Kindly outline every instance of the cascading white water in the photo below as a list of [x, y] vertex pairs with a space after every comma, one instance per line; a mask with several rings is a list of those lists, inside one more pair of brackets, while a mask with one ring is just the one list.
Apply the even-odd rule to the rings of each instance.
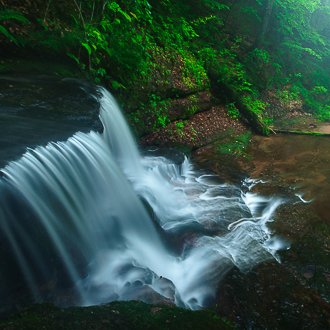
[[[141, 156], [113, 97], [105, 89], [100, 89], [100, 117], [104, 127], [103, 134], [92, 132], [88, 134], [78, 133], [65, 142], [50, 143], [46, 146], [27, 151], [18, 161], [12, 162], [2, 170], [3, 175], [0, 188], [0, 230], [3, 246], [0, 251], [10, 251], [9, 257], [14, 259], [13, 273], [17, 270], [36, 300], [58, 300], [56, 296], [62, 287], [73, 288], [75, 293], [69, 304], [98, 304], [114, 300], [137, 299], [148, 301], [167, 299], [179, 305], [195, 309], [207, 305], [213, 298], [220, 279], [231, 267], [236, 266], [245, 271], [262, 261], [275, 256], [281, 245], [267, 228], [267, 222], [271, 221], [274, 211], [282, 201], [277, 198], [264, 198], [233, 185], [223, 184], [213, 175], [196, 171], [186, 157], [180, 166], [165, 157]], [[0, 292], [8, 292], [12, 279], [10, 271], [1, 277]], [[243, 185], [248, 188], [256, 182], [246, 180]]]

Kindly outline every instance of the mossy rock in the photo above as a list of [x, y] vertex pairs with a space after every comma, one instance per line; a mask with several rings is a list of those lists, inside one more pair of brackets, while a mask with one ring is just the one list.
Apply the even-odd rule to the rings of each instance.
[[209, 310], [197, 311], [192, 311], [170, 306], [160, 305], [149, 305], [141, 302], [133, 301], [128, 302], [114, 302], [106, 305], [89, 307], [74, 307], [65, 309], [46, 304], [36, 305], [4, 321], [0, 322], [0, 329], [5, 329], [9, 330], [16, 329], [80, 329], [131, 329], [204, 329], [234, 329], [233, 325], [219, 316], [214, 312]]
[[204, 68], [194, 56], [194, 55], [188, 52], [180, 53], [175, 50], [164, 50], [159, 47], [154, 52], [153, 56], [154, 66], [155, 66], [150, 80], [150, 88], [162, 93], [164, 97], [180, 97], [208, 89], [209, 85], [209, 81]]
[[171, 121], [181, 119], [187, 119], [196, 113], [204, 111], [210, 109], [214, 105], [214, 101], [210, 91], [204, 91], [196, 93], [183, 98], [172, 99], [169, 104], [168, 109], [169, 117]]

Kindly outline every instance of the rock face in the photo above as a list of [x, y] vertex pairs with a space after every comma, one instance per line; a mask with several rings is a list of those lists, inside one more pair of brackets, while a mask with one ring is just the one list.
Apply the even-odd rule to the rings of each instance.
[[[174, 50], [169, 51], [158, 47], [153, 52], [153, 60], [155, 63], [154, 68], [148, 80], [148, 88], [151, 93], [156, 93], [165, 97], [174, 97], [190, 95], [208, 89], [210, 83], [204, 68], [201, 65], [193, 54], [189, 53], [182, 54], [178, 53]], [[194, 70], [191, 69], [193, 65]]]
[[171, 100], [168, 108], [169, 118], [172, 121], [180, 119], [186, 119], [190, 117], [196, 113], [205, 111], [210, 109], [216, 101], [212, 96], [210, 91], [207, 90], [205, 91], [195, 93], [183, 98], [173, 99]]
[[221, 315], [225, 315], [240, 324], [243, 329], [249, 328], [254, 329], [328, 329], [330, 326], [330, 306], [324, 301], [312, 290], [303, 286], [298, 280], [281, 265], [274, 263], [261, 265], [246, 275], [242, 274], [237, 270], [233, 270], [226, 278], [222, 284], [218, 294], [219, 298], [218, 309]]

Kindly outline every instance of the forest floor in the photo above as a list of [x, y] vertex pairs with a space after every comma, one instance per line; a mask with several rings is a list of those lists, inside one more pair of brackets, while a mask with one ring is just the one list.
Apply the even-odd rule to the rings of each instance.
[[177, 146], [184, 145], [194, 149], [204, 146], [218, 139], [231, 134], [242, 134], [248, 130], [247, 126], [239, 120], [231, 118], [228, 114], [224, 106], [214, 106], [209, 110], [195, 114], [190, 119], [183, 122], [181, 121], [177, 121], [170, 124], [164, 128], [143, 137], [141, 141], [142, 145], [173, 146]]
[[[249, 131], [249, 124], [236, 118], [232, 118], [228, 113], [225, 106], [219, 105], [213, 107], [209, 110], [197, 113], [187, 120], [181, 120], [172, 122], [164, 128], [159, 129], [141, 138], [141, 145], [172, 146], [184, 146], [195, 149], [205, 146], [217, 140], [219, 144], [222, 140], [226, 140], [230, 137], [234, 138]], [[312, 135], [325, 135], [330, 134], [330, 123], [321, 122], [308, 113], [295, 109], [291, 111], [283, 112], [281, 117], [274, 120], [271, 126], [271, 132], [275, 135], [277, 131], [281, 133], [288, 133]]]

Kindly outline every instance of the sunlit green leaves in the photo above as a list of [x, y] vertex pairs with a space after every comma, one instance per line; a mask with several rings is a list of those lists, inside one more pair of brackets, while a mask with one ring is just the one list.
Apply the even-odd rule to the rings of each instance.
[[261, 60], [262, 62], [266, 64], [270, 63], [271, 59], [270, 55], [268, 51], [263, 49], [255, 48], [252, 52], [253, 56], [255, 56], [255, 58]]
[[92, 51], [90, 45], [84, 42], [81, 43], [81, 44], [87, 51], [89, 56], [91, 56]]
[[205, 5], [209, 7], [211, 9], [217, 11], [229, 10], [231, 8], [226, 4], [219, 2], [221, 1], [215, 0], [204, 0]]
[[123, 10], [117, 2], [112, 2], [108, 4], [107, 7], [112, 12], [121, 14], [124, 18], [130, 22], [131, 22], [132, 18], [131, 17], [127, 12]]

